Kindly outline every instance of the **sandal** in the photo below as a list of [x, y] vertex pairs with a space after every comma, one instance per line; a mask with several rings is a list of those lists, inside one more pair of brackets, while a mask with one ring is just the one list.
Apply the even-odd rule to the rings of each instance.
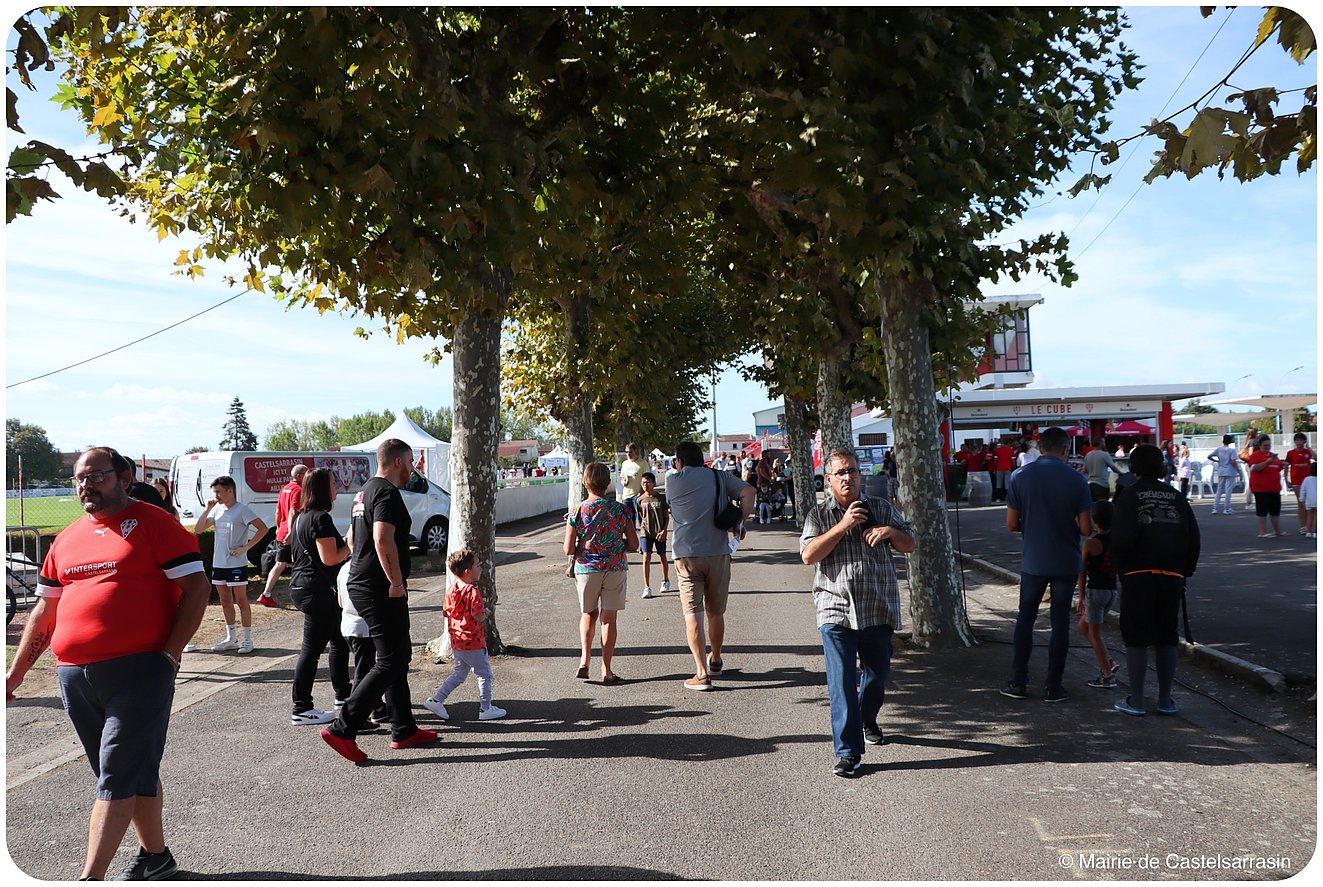
[[585, 680], [589, 678], [589, 669], [587, 665], [580, 665], [575, 674], [576, 678]]
[[623, 679], [617, 674], [613, 674], [608, 677], [602, 679], [601, 684], [604, 686], [615, 686], [624, 683]]

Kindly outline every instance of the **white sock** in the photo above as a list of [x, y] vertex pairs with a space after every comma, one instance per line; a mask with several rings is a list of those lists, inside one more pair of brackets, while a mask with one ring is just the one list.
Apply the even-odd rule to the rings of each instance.
[[232, 624], [226, 624], [226, 639], [227, 641], [235, 639], [235, 626]]
[[243, 638], [246, 641], [251, 641], [251, 626], [246, 626], [242, 628]]

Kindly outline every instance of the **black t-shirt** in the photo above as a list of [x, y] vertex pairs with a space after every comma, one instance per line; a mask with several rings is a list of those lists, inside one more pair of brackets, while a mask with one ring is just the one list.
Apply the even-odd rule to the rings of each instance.
[[336, 528], [330, 514], [324, 511], [299, 512], [295, 517], [293, 528], [287, 539], [291, 549], [291, 569], [290, 590], [291, 598], [296, 604], [315, 596], [327, 595], [334, 596], [335, 580], [340, 565], [328, 566], [322, 563], [317, 547], [317, 539], [334, 539], [337, 548], [345, 543], [343, 538]]
[[356, 495], [352, 510], [353, 547], [347, 580], [348, 587], [363, 592], [386, 595], [391, 583], [381, 566], [374, 543], [373, 526], [378, 520], [394, 525], [394, 539], [397, 547], [402, 578], [407, 579], [410, 573], [410, 558], [408, 545], [411, 520], [399, 490], [385, 478], [377, 476], [370, 479]]

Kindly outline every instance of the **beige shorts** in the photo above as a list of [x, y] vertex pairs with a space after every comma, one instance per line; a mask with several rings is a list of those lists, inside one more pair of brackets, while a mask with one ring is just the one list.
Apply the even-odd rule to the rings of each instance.
[[601, 609], [613, 611], [624, 610], [626, 603], [627, 571], [616, 571], [575, 574], [576, 585], [581, 606], [581, 612], [590, 613]]
[[710, 612], [723, 615], [726, 611], [731, 575], [731, 559], [729, 555], [700, 557], [680, 557], [674, 559], [679, 580], [679, 591], [683, 612], [688, 613]]

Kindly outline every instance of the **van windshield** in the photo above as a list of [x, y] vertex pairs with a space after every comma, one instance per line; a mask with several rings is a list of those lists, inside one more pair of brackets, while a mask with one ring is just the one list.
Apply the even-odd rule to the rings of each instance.
[[406, 491], [416, 493], [426, 493], [429, 488], [427, 480], [415, 470], [403, 488]]

